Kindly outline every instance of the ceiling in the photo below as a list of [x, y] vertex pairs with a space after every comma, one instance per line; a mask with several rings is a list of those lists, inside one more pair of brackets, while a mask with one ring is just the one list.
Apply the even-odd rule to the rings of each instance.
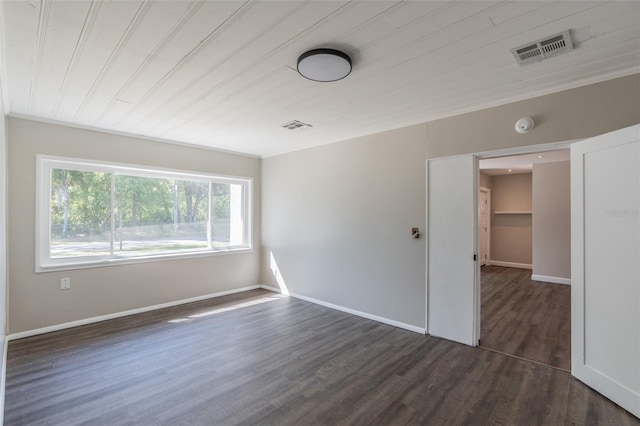
[[[3, 1], [5, 76], [3, 81], [8, 113], [262, 156], [268, 156], [462, 113], [546, 93], [640, 72], [640, 1], [312, 1], [86, 1]], [[298, 55], [317, 47], [339, 48], [353, 57], [354, 69], [346, 79], [331, 83], [316, 83], [303, 78], [295, 72]], [[509, 49], [569, 29], [575, 46], [575, 51], [527, 66], [518, 66]], [[313, 126], [291, 131], [280, 126], [294, 119]]]
[[533, 164], [562, 161], [570, 161], [570, 153], [569, 149], [558, 150], [539, 152], [528, 154], [482, 159], [479, 162], [479, 169], [483, 172], [489, 175], [513, 174], [522, 173], [531, 173]]

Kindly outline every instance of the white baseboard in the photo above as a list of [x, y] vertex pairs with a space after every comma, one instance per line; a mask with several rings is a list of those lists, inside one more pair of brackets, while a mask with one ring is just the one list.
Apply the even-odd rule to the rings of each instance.
[[[290, 293], [289, 295], [292, 297], [329, 308], [382, 323], [414, 332], [421, 334], [426, 334], [426, 329], [409, 324], [393, 320], [364, 312], [349, 308], [312, 298], [298, 294]], [[281, 292], [279, 289], [263, 285], [262, 288], [270, 291]]]
[[199, 301], [228, 295], [256, 289], [263, 287], [259, 285], [255, 285], [245, 287], [193, 297], [165, 303], [129, 310], [79, 320], [60, 324], [6, 335], [6, 341], [14, 340], [65, 329], [89, 324], [155, 310]]
[[266, 290], [278, 293], [282, 293], [281, 289], [280, 289], [276, 287], [268, 286], [264, 285], [260, 285], [259, 287]]
[[558, 284], [571, 285], [571, 279], [569, 278], [564, 278], [549, 276], [540, 275], [532, 274], [531, 276], [531, 280]]
[[[278, 293], [282, 293], [279, 288], [263, 285], [255, 285], [199, 296], [145, 307], [114, 313], [84, 319], [41, 328], [10, 334], [6, 336], [5, 345], [5, 355], [8, 341], [66, 329], [89, 324], [136, 314], [199, 301], [212, 298], [224, 296], [260, 288]], [[291, 292], [290, 296], [326, 307], [393, 326], [422, 334], [426, 334], [426, 329], [412, 325], [371, 314], [297, 294]]]
[[509, 262], [498, 261], [494, 260], [490, 260], [487, 264], [498, 266], [517, 268], [526, 269], [532, 270], [532, 265], [530, 264], [519, 263]]

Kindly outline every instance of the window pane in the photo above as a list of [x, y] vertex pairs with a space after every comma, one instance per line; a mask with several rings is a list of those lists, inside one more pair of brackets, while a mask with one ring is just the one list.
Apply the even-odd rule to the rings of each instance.
[[212, 247], [224, 247], [241, 246], [243, 243], [243, 185], [237, 184], [221, 184], [215, 183], [213, 186], [213, 220]]
[[165, 252], [206, 249], [208, 245], [207, 235], [208, 199], [208, 183], [121, 175], [116, 175], [115, 184], [115, 215], [116, 229], [114, 245], [114, 254], [121, 256], [137, 256], [159, 254]]
[[108, 256], [110, 252], [110, 233], [111, 229], [110, 200], [111, 174], [106, 173], [90, 172], [53, 168], [51, 172], [50, 228], [50, 258], [68, 258], [90, 256]]

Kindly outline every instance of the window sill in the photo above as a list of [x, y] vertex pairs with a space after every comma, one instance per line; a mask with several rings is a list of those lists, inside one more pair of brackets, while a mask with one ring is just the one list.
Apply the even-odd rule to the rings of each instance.
[[179, 260], [212, 256], [217, 256], [233, 254], [244, 254], [253, 252], [252, 247], [240, 247], [231, 249], [217, 250], [212, 250], [184, 253], [171, 253], [148, 256], [121, 258], [115, 258], [92, 260], [83, 262], [79, 261], [70, 263], [53, 263], [45, 265], [36, 265], [35, 273], [42, 273], [81, 269], [96, 268], [153, 262]]

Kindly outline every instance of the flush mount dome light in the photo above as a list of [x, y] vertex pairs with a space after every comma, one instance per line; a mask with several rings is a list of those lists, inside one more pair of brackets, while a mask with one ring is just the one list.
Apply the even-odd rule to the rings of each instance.
[[298, 58], [297, 65], [298, 72], [304, 77], [311, 80], [321, 82], [330, 82], [339, 80], [344, 78], [350, 74], [352, 67], [351, 59], [348, 55], [340, 51], [332, 49], [322, 48], [308, 51], [304, 53]]

